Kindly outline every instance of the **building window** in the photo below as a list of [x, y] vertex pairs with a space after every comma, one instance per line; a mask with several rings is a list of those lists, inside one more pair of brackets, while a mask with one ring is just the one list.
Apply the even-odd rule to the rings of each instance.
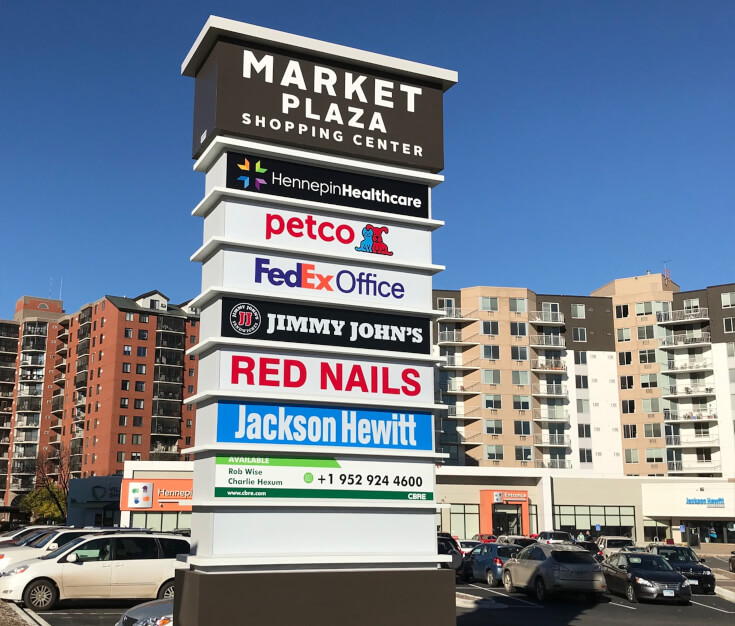
[[124, 345], [123, 350], [123, 354], [127, 356], [132, 355], [132, 346], [130, 345]]
[[695, 311], [699, 311], [699, 298], [695, 298], [691, 299], [687, 299], [683, 300], [683, 309], [688, 312]]
[[494, 435], [498, 435], [502, 434], [503, 430], [502, 425], [502, 420], [485, 420], [485, 430], [486, 434]]
[[634, 386], [633, 381], [633, 376], [621, 376], [620, 379], [620, 388], [623, 389], [633, 389]]
[[657, 374], [642, 374], [641, 377], [641, 388], [657, 388]]
[[133, 419], [133, 427], [142, 427], [143, 425], [143, 417], [141, 416], [134, 416]]
[[661, 437], [661, 423], [644, 423], [644, 436], [648, 438], [654, 438]]
[[621, 402], [622, 414], [631, 414], [635, 413], [635, 400], [624, 400]]
[[149, 321], [149, 317], [148, 314], [144, 314], [142, 312], [139, 316], [139, 322], [142, 323], [146, 323]]
[[617, 342], [627, 342], [631, 340], [630, 328], [617, 328]]
[[526, 322], [511, 322], [510, 327], [510, 334], [513, 336], [526, 336], [527, 334]]
[[127, 424], [127, 416], [123, 415], [120, 415], [119, 418], [119, 426], [126, 426]]
[[578, 365], [587, 365], [587, 351], [574, 351], [574, 363]]
[[187, 388], [187, 393], [192, 394], [190, 393], [194, 393], [194, 385], [188, 385]]
[[196, 355], [192, 354], [189, 355], [189, 360], [191, 361], [195, 361], [197, 357]]
[[146, 372], [146, 364], [136, 364], [136, 374], [145, 374]]
[[143, 381], [136, 381], [135, 384], [135, 391], [138, 392], [144, 392], [145, 390], [145, 382]]
[[[131, 312], [127, 312], [125, 316], [125, 320], [128, 321], [133, 321], [134, 319], [134, 314]], [[132, 333], [132, 328], [131, 331]]]
[[129, 404], [129, 399], [127, 398], [121, 398], [120, 401], [120, 407], [123, 408], [128, 408]]
[[721, 294], [721, 300], [722, 308], [728, 308], [735, 307], [735, 292], [727, 292]]
[[482, 380], [483, 384], [500, 384], [500, 370], [482, 370]]
[[498, 321], [482, 321], [482, 334], [487, 335], [498, 335]]
[[579, 453], [580, 463], [592, 463], [592, 449], [584, 448], [580, 448]]
[[140, 357], [146, 357], [147, 355], [147, 347], [139, 346], [137, 348], [137, 356]]
[[639, 302], [635, 304], [636, 316], [640, 316], [649, 315], [653, 313], [653, 307], [654, 303], [650, 301], [646, 302]]
[[132, 445], [141, 445], [142, 443], [142, 435], [140, 434], [133, 434], [131, 438]]
[[124, 445], [125, 443], [126, 445], [126, 435], [125, 433], [122, 433], [118, 434], [118, 444]]
[[133, 337], [133, 329], [131, 328], [125, 328], [124, 331], [124, 338], [128, 338], [132, 339]]
[[651, 463], [662, 463], [664, 459], [664, 449], [660, 448], [654, 449], [646, 449], [646, 462]]
[[579, 389], [587, 389], [588, 387], [588, 377], [585, 375], [576, 375], [575, 378], [576, 388]]
[[633, 424], [627, 424], [623, 426], [623, 437], [627, 439], [633, 438], [637, 438], [637, 425]]
[[189, 340], [190, 340], [190, 344], [194, 345], [197, 342], [196, 337], [195, 335], [190, 335]]
[[655, 327], [652, 325], [645, 326], [641, 326], [637, 327], [637, 335], [639, 340], [643, 340], [652, 339], [655, 337]]
[[660, 411], [660, 398], [647, 398], [642, 400], [642, 409], [643, 413], [654, 413]]
[[698, 462], [708, 462], [712, 460], [711, 452], [711, 448], [696, 448], [696, 456]]
[[186, 422], [186, 426], [187, 428], [191, 428], [193, 424], [192, 420], [191, 419], [187, 419]]
[[640, 363], [645, 364], [651, 364], [656, 362], [655, 349], [650, 349], [646, 350], [639, 350], [639, 359]]
[[123, 362], [122, 365], [122, 372], [125, 373], [130, 373], [131, 371], [131, 363], [127, 363]]
[[514, 421], [514, 434], [517, 435], [527, 436], [531, 434], [531, 422], [527, 421]]
[[574, 319], [585, 319], [586, 315], [585, 314], [585, 304], [571, 304], [571, 317]]
[[125, 453], [123, 452], [118, 452], [117, 455], [117, 462], [119, 462], [121, 463], [125, 461]]
[[188, 370], [188, 374], [191, 378], [192, 377], [195, 375], [195, 370], [191, 368], [189, 369]]
[[591, 438], [591, 424], [578, 424], [578, 436], [581, 438]]
[[735, 332], [735, 317], [730, 317], [728, 318], [724, 318], [723, 323], [724, 321], [724, 332], [727, 333], [731, 333]]
[[513, 398], [513, 410], [529, 410], [531, 405], [530, 396], [514, 395]]
[[496, 345], [482, 345], [482, 358], [489, 360], [498, 360], [500, 357], [500, 347]]
[[625, 463], [630, 464], [639, 462], [639, 449], [625, 449], [624, 453]]
[[527, 310], [527, 300], [524, 298], [510, 298], [509, 301], [510, 311], [512, 312], [525, 313]]
[[582, 399], [578, 398], [576, 402], [577, 406], [577, 412], [581, 414], [590, 414], [590, 404], [588, 399]]
[[138, 330], [138, 340], [147, 340], [148, 338], [148, 331], [143, 329], [139, 329], [141, 330]]
[[522, 371], [512, 370], [512, 384], [517, 385], [526, 385], [530, 384], [530, 371]]
[[519, 361], [524, 361], [528, 360], [528, 347], [524, 346], [511, 346], [511, 356], [512, 360]]
[[185, 439], [185, 445], [190, 445], [191, 443], [191, 439], [193, 439], [189, 436], [188, 435]]
[[632, 361], [632, 352], [619, 352], [618, 355], [619, 365], [623, 366], [630, 365]]
[[573, 331], [573, 341], [578, 342], [586, 342], [587, 340], [586, 328], [582, 327], [576, 327], [572, 329]]
[[134, 408], [136, 409], [140, 409], [140, 410], [144, 409], [144, 400], [142, 399], [135, 399], [134, 402]]
[[618, 305], [615, 307], [616, 315], [617, 319], [627, 318], [629, 315], [629, 306], [626, 304], [622, 305]]
[[128, 380], [121, 380], [121, 390], [126, 391], [128, 391], [130, 388], [130, 381]]
[[480, 310], [485, 311], [498, 312], [498, 297], [480, 297]]
[[470, 537], [480, 532], [479, 521], [479, 505], [469, 504], [452, 504], [450, 510], [450, 518], [451, 524], [449, 529], [452, 535], [460, 537]]
[[515, 460], [520, 461], [529, 461], [533, 460], [532, 452], [532, 448], [528, 446], [515, 446]]
[[140, 461], [141, 459], [141, 453], [139, 452], [132, 452], [131, 455], [131, 460], [134, 461]]
[[503, 446], [497, 445], [486, 446], [486, 452], [488, 460], [503, 460]]
[[483, 394], [483, 404], [485, 409], [501, 409], [501, 394]]

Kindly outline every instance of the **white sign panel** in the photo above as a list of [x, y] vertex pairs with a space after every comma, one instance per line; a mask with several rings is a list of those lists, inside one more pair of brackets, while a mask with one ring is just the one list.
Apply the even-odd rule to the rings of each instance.
[[370, 219], [356, 219], [322, 215], [311, 212], [270, 208], [250, 203], [227, 201], [220, 204], [205, 220], [205, 237], [220, 236], [257, 245], [276, 246], [294, 252], [331, 253], [360, 262], [385, 260], [416, 265], [427, 265], [431, 263], [431, 231], [418, 228], [387, 224], [377, 215]]
[[325, 402], [343, 399], [393, 401], [396, 406], [409, 406], [420, 403], [432, 403], [434, 394], [433, 381], [433, 366], [423, 364], [409, 364], [340, 358], [329, 358], [316, 356], [286, 355], [247, 350], [239, 351], [223, 350], [219, 352], [220, 364], [220, 389], [226, 391], [255, 392], [259, 394], [269, 393], [280, 400], [297, 399], [307, 396], [318, 396]]
[[218, 499], [228, 500], [235, 499], [258, 500], [262, 499], [317, 500], [329, 499], [342, 500], [398, 500], [414, 503], [433, 501], [434, 467], [432, 463], [416, 463], [354, 460], [335, 457], [293, 457], [271, 456], [258, 457], [229, 455], [216, 457], [214, 497]]
[[203, 290], [215, 285], [238, 290], [254, 291], [260, 295], [280, 295], [296, 300], [319, 300], [337, 303], [348, 303], [366, 306], [393, 307], [401, 309], [427, 310], [431, 308], [431, 275], [395, 271], [381, 268], [368, 268], [346, 262], [341, 264], [264, 253], [238, 250], [220, 250], [203, 264]]

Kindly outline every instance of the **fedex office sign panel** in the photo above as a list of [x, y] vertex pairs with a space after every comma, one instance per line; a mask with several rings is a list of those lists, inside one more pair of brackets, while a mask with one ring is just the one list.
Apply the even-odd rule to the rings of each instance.
[[[367, 268], [346, 263], [335, 263], [269, 254], [230, 250], [223, 250], [216, 254], [221, 255], [222, 287], [240, 290], [253, 290], [260, 293], [272, 293], [295, 299], [326, 299], [335, 303], [343, 302], [368, 306], [390, 306], [398, 308], [429, 309], [431, 305], [431, 276], [379, 268]], [[216, 268], [218, 260], [213, 258], [205, 263], [203, 277], [209, 276], [206, 265], [213, 262]], [[202, 285], [205, 289], [210, 285]]]
[[305, 396], [317, 396], [329, 399], [367, 400], [372, 399], [391, 400], [397, 407], [433, 402], [433, 369], [431, 365], [419, 364], [387, 363], [378, 361], [332, 358], [313, 356], [290, 356], [250, 350], [246, 351], [223, 350], [219, 352], [220, 364], [220, 388], [225, 391], [268, 393], [280, 399], [301, 398]]
[[377, 214], [374, 218], [348, 219], [321, 215], [311, 212], [297, 212], [229, 201], [224, 204], [226, 229], [227, 237], [255, 244], [264, 244], [290, 250], [301, 250], [314, 253], [333, 253], [358, 262], [385, 260], [414, 264], [431, 264], [431, 231], [413, 227], [409, 228], [386, 223]]

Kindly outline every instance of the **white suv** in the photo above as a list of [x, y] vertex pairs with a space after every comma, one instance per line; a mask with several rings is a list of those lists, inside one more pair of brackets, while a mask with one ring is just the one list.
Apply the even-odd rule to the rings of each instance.
[[118, 598], [133, 599], [172, 598], [174, 591], [174, 575], [176, 555], [189, 553], [190, 547], [189, 539], [180, 536], [162, 533], [128, 532], [120, 533], [110, 532], [83, 536], [40, 558], [18, 562], [0, 572], [0, 599], [23, 603], [33, 610], [49, 610], [60, 600], [90, 598]]

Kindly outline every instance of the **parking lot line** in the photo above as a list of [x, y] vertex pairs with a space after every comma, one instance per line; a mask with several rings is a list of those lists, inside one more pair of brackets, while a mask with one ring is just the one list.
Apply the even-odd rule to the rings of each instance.
[[26, 608], [21, 609], [41, 626], [52, 626], [49, 623], [29, 608], [25, 607]]
[[708, 605], [693, 601], [690, 603], [700, 606], [704, 607], [724, 613], [729, 614], [735, 614], [735, 611], [729, 611]]
[[637, 610], [637, 608], [635, 607], [617, 603], [613, 602], [609, 602], [610, 605], [617, 606], [624, 608], [633, 610]]
[[495, 590], [488, 587], [481, 587], [477, 585], [470, 583], [469, 586], [473, 587], [496, 594], [524, 604], [526, 604], [535, 608], [543, 608], [543, 606], [541, 605], [517, 598]]

